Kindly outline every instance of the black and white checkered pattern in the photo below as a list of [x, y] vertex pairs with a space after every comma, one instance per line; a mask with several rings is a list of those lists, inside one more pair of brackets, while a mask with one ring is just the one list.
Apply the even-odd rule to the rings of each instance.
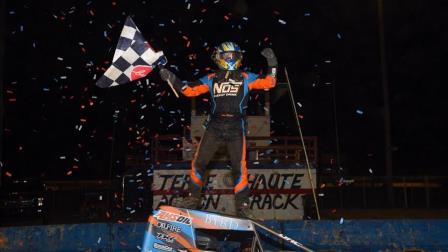
[[166, 58], [163, 53], [163, 51], [155, 52], [144, 38], [132, 19], [128, 17], [125, 23], [116, 48], [111, 66], [106, 71], [102, 77], [97, 81], [96, 85], [103, 88], [125, 84], [137, 79], [145, 77], [157, 65], [166, 65]]

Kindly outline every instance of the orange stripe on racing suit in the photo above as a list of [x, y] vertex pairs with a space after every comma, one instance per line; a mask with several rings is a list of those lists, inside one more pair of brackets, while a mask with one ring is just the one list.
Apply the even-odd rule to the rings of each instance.
[[192, 168], [190, 174], [192, 180], [198, 187], [202, 187], [203, 186], [203, 182], [202, 181], [196, 174], [196, 170], [194, 164], [194, 163], [196, 160], [196, 158], [192, 160]]
[[236, 184], [234, 188], [234, 192], [237, 193], [241, 191], [247, 187], [248, 183], [248, 176], [246, 162], [246, 141], [244, 136], [243, 138], [242, 152], [241, 163], [241, 168], [240, 181]]
[[209, 92], [209, 86], [207, 83], [216, 75], [214, 74], [210, 74], [205, 77], [200, 79], [197, 82], [193, 83], [188, 84], [190, 85], [185, 85], [182, 89], [183, 96], [184, 95], [188, 97], [194, 97]]
[[203, 182], [201, 178], [196, 175], [196, 169], [195, 164], [199, 151], [202, 140], [202, 137], [201, 140], [198, 145], [196, 149], [196, 151], [193, 159], [191, 163], [191, 168], [190, 175], [191, 179], [197, 186], [202, 188], [203, 184]]
[[248, 84], [249, 90], [256, 89], [269, 89], [275, 87], [276, 83], [276, 78], [270, 75], [268, 75], [264, 78], [258, 78]]
[[193, 97], [198, 96], [202, 94], [207, 93], [209, 90], [208, 85], [204, 84], [199, 84], [201, 85], [190, 87], [192, 86], [187, 86], [184, 88], [182, 90], [183, 95], [187, 96], [188, 97]]

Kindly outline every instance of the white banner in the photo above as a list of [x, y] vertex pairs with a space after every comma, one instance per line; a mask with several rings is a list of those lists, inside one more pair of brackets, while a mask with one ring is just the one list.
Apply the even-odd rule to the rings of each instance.
[[[288, 220], [300, 220], [303, 216], [303, 207], [301, 195], [311, 193], [311, 188], [306, 169], [249, 169], [249, 186], [251, 190], [250, 206], [254, 214], [257, 218], [267, 219]], [[233, 191], [233, 178], [230, 170], [224, 169], [215, 169], [210, 171], [206, 185], [203, 210], [235, 215], [235, 207]], [[170, 205], [176, 196], [186, 191], [188, 187], [190, 170], [182, 169], [156, 169], [154, 173], [153, 188], [153, 207], [154, 209], [161, 205]], [[315, 169], [311, 169], [311, 173], [315, 185]]]

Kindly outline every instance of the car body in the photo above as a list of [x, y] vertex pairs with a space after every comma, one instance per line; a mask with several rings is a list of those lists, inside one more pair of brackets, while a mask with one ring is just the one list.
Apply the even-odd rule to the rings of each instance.
[[299, 243], [262, 225], [256, 221], [218, 213], [167, 206], [159, 206], [148, 219], [148, 227], [145, 233], [144, 241], [141, 252], [176, 252], [189, 251], [198, 252], [223, 251], [230, 252], [234, 251], [253, 252], [264, 252], [257, 229], [260, 228], [274, 236], [290, 243], [306, 251], [312, 251]]

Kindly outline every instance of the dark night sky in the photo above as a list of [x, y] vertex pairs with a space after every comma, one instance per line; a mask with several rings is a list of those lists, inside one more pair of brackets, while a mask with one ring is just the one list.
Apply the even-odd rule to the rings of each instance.
[[[210, 59], [211, 48], [222, 41], [235, 41], [245, 50], [244, 65], [254, 72], [264, 71], [266, 64], [259, 53], [266, 46], [273, 47], [281, 66], [288, 68], [297, 101], [303, 105], [298, 112], [305, 117], [302, 122], [304, 135], [318, 135], [322, 160], [335, 156], [336, 137], [335, 126], [337, 122], [341, 153], [341, 164], [348, 175], [384, 175], [384, 141], [379, 43], [376, 1], [372, 0], [237, 1], [122, 1], [10, 1], [6, 5], [6, 47], [4, 92], [5, 116], [3, 170], [6, 179], [33, 176], [63, 179], [97, 178], [106, 176], [109, 162], [113, 115], [115, 109], [119, 111], [117, 129], [117, 157], [144, 149], [144, 143], [157, 134], [180, 134], [189, 122], [189, 99], [175, 99], [156, 72], [142, 81], [103, 91], [94, 86], [95, 81], [109, 65], [126, 15], [131, 15], [139, 28], [155, 49], [164, 51], [173, 70], [183, 79], [192, 80], [201, 76], [214, 66]], [[442, 132], [447, 128], [446, 117], [447, 100], [441, 91], [443, 75], [442, 61], [447, 53], [448, 32], [441, 1], [385, 1], [385, 32], [389, 83], [394, 170], [397, 175], [447, 174], [444, 157], [447, 152], [447, 145], [442, 139]], [[289, 99], [285, 96], [272, 106], [275, 134], [296, 134]], [[285, 79], [281, 73], [280, 82]]]

